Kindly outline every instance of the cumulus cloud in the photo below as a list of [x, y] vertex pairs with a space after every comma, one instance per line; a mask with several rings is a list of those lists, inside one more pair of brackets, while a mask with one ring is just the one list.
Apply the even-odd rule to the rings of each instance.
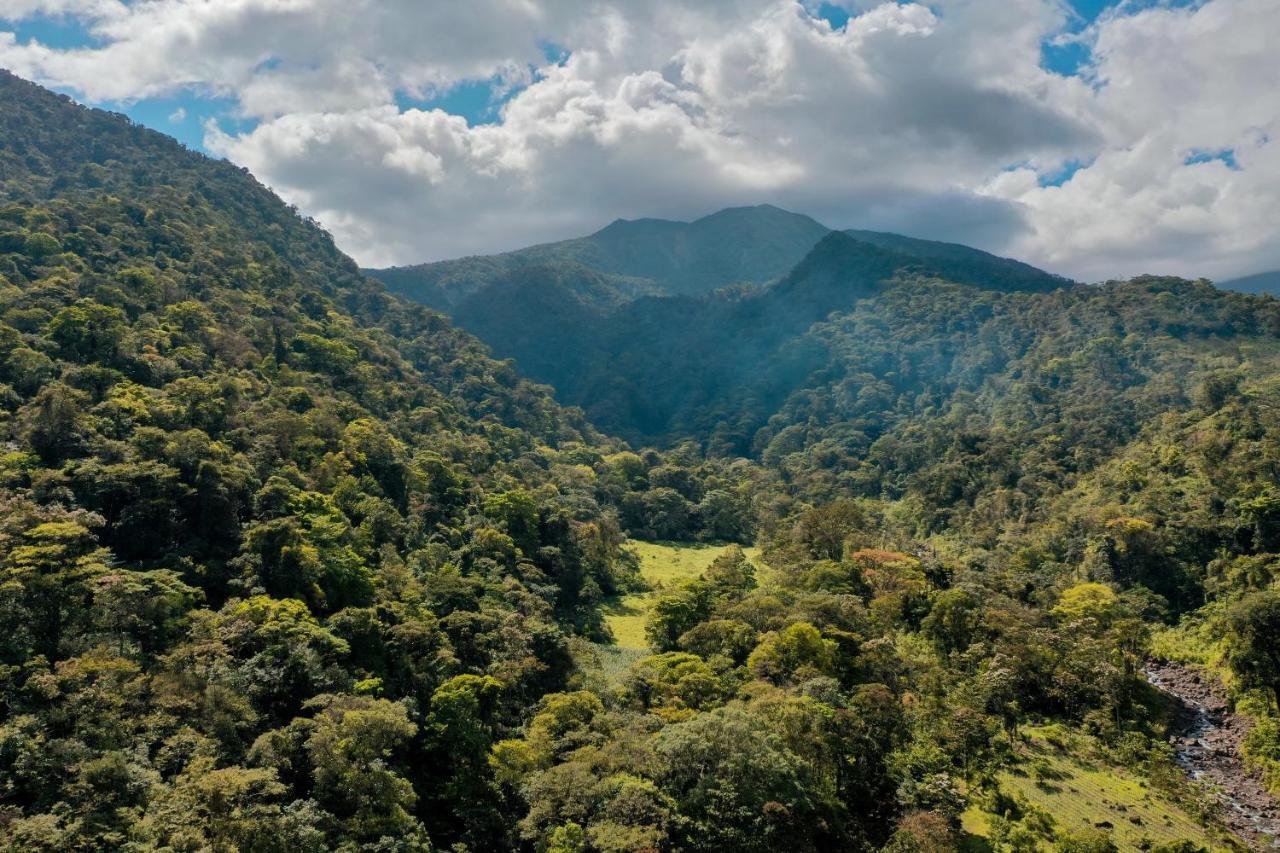
[[[1280, 36], [1275, 0], [1224, 0], [1107, 14], [1077, 37], [1092, 49], [1092, 60], [1077, 77], [1053, 73], [1042, 67], [1043, 43], [1066, 32], [1073, 18], [1061, 0], [939, 0], [926, 4], [846, 2], [851, 18], [837, 29], [817, 15], [817, 3], [788, 0], [480, 0], [463, 4], [384, 0], [160, 0], [128, 5], [108, 0], [15, 0], [9, 18], [45, 11], [74, 16], [93, 31], [94, 44], [62, 51], [0, 33], [0, 64], [98, 100], [139, 98], [189, 89], [234, 99], [251, 129], [230, 133], [208, 124], [206, 147], [245, 166], [332, 230], [341, 245], [366, 264], [403, 263], [508, 248], [587, 232], [619, 216], [695, 216], [729, 204], [773, 202], [810, 213], [836, 226], [874, 227], [973, 243], [1088, 279], [1155, 271], [1224, 275], [1280, 264], [1267, 214], [1280, 200], [1280, 158], [1272, 141], [1280, 113], [1280, 81], [1267, 50]], [[427, 98], [466, 80], [485, 80], [511, 92], [494, 123], [474, 125], [438, 110], [401, 109], [396, 97]], [[1087, 163], [1059, 187], [1045, 183], [1068, 163]]]
[[1025, 168], [997, 176], [986, 187], [989, 195], [1022, 205], [1033, 228], [1012, 243], [1010, 249], [1091, 278], [1149, 272], [1226, 277], [1280, 266], [1280, 249], [1273, 211], [1280, 209], [1280, 67], [1269, 56], [1280, 35], [1280, 11], [1272, 0], [1216, 0], [1187, 8], [1156, 8], [1103, 21], [1092, 34], [1094, 63], [1089, 73], [1098, 88], [1089, 104], [1106, 139], [1090, 164], [1060, 186], [1040, 186], [1033, 171]]
[[[498, 124], [471, 127], [438, 113], [379, 106], [355, 113], [298, 112], [265, 122], [248, 134], [211, 136], [211, 148], [268, 176], [275, 186], [326, 223], [367, 262], [397, 262], [512, 247], [590, 230], [620, 215], [695, 216], [723, 205], [775, 201], [822, 216], [836, 224], [880, 225], [892, 218], [894, 226], [961, 224], [964, 235], [1006, 238], [1020, 227], [1018, 208], [965, 190], [991, 176], [991, 163], [1023, 158], [1028, 149], [1061, 159], [1093, 144], [1096, 133], [1086, 115], [1007, 82], [1021, 73], [1036, 75], [1046, 91], [1086, 87], [1042, 71], [1035, 50], [999, 61], [967, 47], [981, 28], [975, 19], [1004, 23], [1007, 4], [979, 0], [935, 11], [918, 4], [876, 6], [837, 30], [791, 1], [727, 4], [709, 16], [702, 7], [668, 5], [669, 16], [627, 16], [616, 10], [596, 17], [590, 33], [574, 33], [567, 62], [538, 69], [535, 79], [504, 106]], [[1004, 228], [973, 229], [966, 217], [947, 213], [982, 209]], [[1029, 3], [1049, 26], [1060, 20]], [[907, 209], [918, 211], [923, 222], [908, 222]]]

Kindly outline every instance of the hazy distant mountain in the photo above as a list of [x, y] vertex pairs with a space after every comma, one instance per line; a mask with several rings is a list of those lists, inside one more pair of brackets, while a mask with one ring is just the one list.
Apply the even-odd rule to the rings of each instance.
[[[723, 430], [726, 416], [735, 424], [725, 442], [744, 453], [756, 428], [791, 394], [806, 385], [821, 340], [796, 345], [815, 323], [853, 308], [898, 280], [943, 281], [999, 292], [1048, 292], [1072, 282], [1022, 263], [963, 246], [877, 232], [829, 230], [809, 218], [766, 206], [722, 211], [689, 224], [653, 220], [619, 221], [590, 237], [490, 257], [376, 272], [392, 289], [449, 310], [458, 324], [488, 343], [497, 356], [514, 358], [523, 373], [555, 387], [562, 402], [583, 407], [596, 424], [643, 443]], [[797, 256], [792, 266], [778, 271], [782, 257]], [[736, 281], [751, 284], [744, 288], [725, 288]], [[817, 236], [802, 253], [795, 248]]]
[[1272, 270], [1217, 283], [1220, 288], [1249, 293], [1262, 293], [1276, 295], [1280, 295], [1280, 270]]
[[[497, 255], [470, 257], [427, 264], [368, 271], [401, 294], [440, 309], [452, 310], [464, 300], [503, 277], [533, 265], [563, 267], [557, 278], [575, 290], [581, 289], [590, 303], [609, 306], [643, 295], [689, 295], [706, 293], [734, 283], [760, 284], [782, 276], [830, 230], [809, 217], [764, 205], [723, 210], [689, 223], [658, 219], [618, 220], [590, 236], [542, 245]], [[575, 277], [594, 279], [582, 288], [572, 282]]]

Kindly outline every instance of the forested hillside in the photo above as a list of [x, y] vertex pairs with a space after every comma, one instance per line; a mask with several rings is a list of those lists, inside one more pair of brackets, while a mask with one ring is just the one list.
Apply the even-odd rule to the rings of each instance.
[[[689, 249], [655, 259], [674, 233], [723, 235], [742, 213], [678, 228], [652, 222], [611, 225], [608, 259], [635, 257], [652, 267], [591, 268], [588, 254], [464, 264], [454, 306], [465, 323], [526, 353], [504, 362], [442, 315], [389, 293], [246, 172], [187, 151], [172, 140], [0, 73], [0, 845], [11, 850], [737, 851], [1235, 851], [1266, 840], [1178, 767], [1168, 742], [1185, 720], [1142, 674], [1153, 655], [1201, 664], [1223, 677], [1254, 725], [1244, 746], [1249, 765], [1279, 785], [1280, 601], [1280, 302], [1165, 277], [1084, 287], [975, 250], [881, 234], [820, 232], [781, 269], [766, 264], [813, 229], [789, 213], [763, 211], [787, 228], [757, 256]], [[556, 378], [562, 403], [517, 372]], [[499, 303], [546, 311], [531, 327]], [[703, 560], [678, 558], [697, 539]], [[614, 644], [611, 623], [634, 631]]]
[[[540, 263], [513, 268], [454, 308], [458, 321], [585, 411], [592, 422], [635, 443], [678, 447], [667, 466], [751, 474], [727, 529], [764, 544], [768, 583], [752, 579], [764, 570], [727, 555], [724, 569], [743, 586], [727, 591], [714, 571], [659, 594], [647, 611], [649, 645], [664, 655], [637, 663], [625, 683], [658, 716], [746, 706], [767, 715], [762, 683], [794, 692], [824, 673], [854, 692], [830, 703], [837, 710], [869, 682], [933, 696], [941, 705], [912, 712], [909, 737], [884, 747], [892, 762], [963, 729], [956, 708], [1006, 718], [1012, 744], [978, 760], [988, 768], [1019, 760], [1018, 719], [1075, 721], [1106, 745], [1147, 743], [1139, 762], [1148, 778], [1173, 784], [1158, 743], [1164, 718], [1138, 672], [1154, 630], [1160, 653], [1219, 667], [1262, 720], [1246, 750], [1257, 767], [1276, 768], [1266, 668], [1256, 657], [1271, 642], [1269, 504], [1274, 478], [1274, 376], [1280, 364], [1280, 303], [1191, 281], [1152, 277], [1085, 287], [964, 247], [869, 232], [828, 233], [789, 273], [773, 282], [709, 294], [591, 301], [573, 297], [570, 268]], [[1063, 825], [1036, 827], [1036, 805], [1024, 802], [996, 831], [998, 848], [1094, 849]], [[672, 517], [710, 518], [695, 478], [658, 518], [624, 502], [621, 517], [630, 530], [679, 538]], [[838, 672], [880, 641], [894, 647], [896, 674]], [[840, 826], [841, 839], [864, 817], [843, 792], [811, 826]], [[896, 763], [882, 780], [909, 809], [947, 810], [923, 800]], [[787, 676], [762, 663], [776, 642], [813, 668]], [[832, 594], [867, 608], [867, 620], [808, 609]], [[535, 790], [584, 767], [553, 761], [550, 770], [516, 777]], [[1212, 804], [1176, 787], [1165, 792], [1212, 828]], [[706, 679], [711, 699], [654, 684]], [[936, 742], [939, 751], [964, 764], [978, 746]], [[810, 728], [787, 748], [800, 753], [824, 741]], [[875, 819], [855, 829], [871, 844], [885, 839]], [[801, 788], [842, 791], [839, 780], [811, 781]], [[934, 644], [919, 657], [909, 636]], [[785, 843], [827, 844], [818, 834]], [[737, 835], [707, 849], [748, 843]], [[973, 766], [951, 778], [973, 782]], [[1013, 692], [1000, 699], [993, 678]], [[748, 740], [781, 725], [773, 719]]]
[[613, 514], [602, 511], [588, 466], [619, 449], [438, 314], [400, 302], [363, 277], [316, 224], [304, 221], [242, 170], [192, 154], [165, 137], [3, 75], [0, 79], [0, 541], [3, 727], [0, 731], [1, 833], [11, 849], [329, 849], [394, 839], [400, 849], [464, 841], [484, 850], [504, 834], [498, 799], [483, 793], [488, 737], [520, 723], [541, 694], [564, 687], [572, 669], [568, 638], [600, 634], [598, 599], [628, 583], [632, 573]]

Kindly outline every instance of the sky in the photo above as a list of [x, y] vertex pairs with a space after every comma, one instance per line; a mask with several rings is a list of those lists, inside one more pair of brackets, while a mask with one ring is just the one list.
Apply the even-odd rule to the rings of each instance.
[[331, 231], [339, 245], [365, 266], [404, 264], [497, 251], [590, 233], [618, 218], [660, 217], [690, 219], [728, 206], [769, 203], [808, 214], [833, 227], [869, 228], [967, 243], [1089, 282], [1149, 273], [1223, 279], [1280, 267], [1280, 61], [1280, 0], [939, 0], [882, 4], [873, 0], [64, 0], [0, 0], [0, 66], [164, 132], [194, 148], [241, 165]]

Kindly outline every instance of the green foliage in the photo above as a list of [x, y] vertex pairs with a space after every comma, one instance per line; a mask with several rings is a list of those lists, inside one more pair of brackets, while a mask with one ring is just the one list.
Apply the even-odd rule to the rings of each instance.
[[682, 805], [688, 821], [678, 837], [684, 849], [705, 851], [731, 849], [762, 851], [781, 849], [818, 850], [823, 836], [824, 803], [816, 802], [803, 765], [761, 721], [741, 710], [724, 709], [670, 726], [658, 737], [655, 748], [663, 763], [659, 782]]
[[797, 622], [778, 632], [771, 632], [764, 635], [747, 661], [747, 665], [756, 676], [775, 682], [794, 681], [830, 674], [833, 669], [837, 645], [834, 641], [823, 639], [817, 628], [807, 623]]
[[[441, 291], [474, 320], [495, 294], [517, 297], [492, 322], [532, 357], [521, 363], [603, 424], [667, 447], [638, 451], [601, 434], [439, 315], [391, 296], [242, 170], [198, 156], [161, 137], [0, 74], [0, 746], [1, 846], [17, 849], [510, 850], [956, 850], [960, 816], [990, 805], [987, 837], [1009, 849], [1106, 849], [1061, 818], [1083, 798], [1049, 790], [1066, 775], [1119, 789], [1072, 741], [1049, 748], [1025, 737], [1029, 721], [1051, 719], [1085, 731], [1161, 785], [1176, 771], [1149, 746], [1165, 725], [1140, 674], [1152, 627], [1183, 617], [1161, 640], [1229, 664], [1250, 708], [1279, 682], [1270, 661], [1280, 549], [1277, 303], [1165, 278], [1081, 288], [974, 250], [878, 234], [827, 235], [780, 211], [739, 212], [683, 229], [633, 222], [541, 253], [542, 270], [523, 279], [524, 260], [475, 261], [437, 270]], [[532, 300], [549, 311], [570, 297], [571, 335], [550, 336], [509, 313]], [[1258, 760], [1277, 755], [1275, 717], [1264, 707], [1248, 746]], [[703, 289], [751, 280], [760, 284], [699, 298], [632, 300], [650, 289]], [[757, 220], [771, 223], [745, 253], [724, 237]], [[591, 664], [620, 638], [608, 672]], [[1021, 800], [991, 792], [1019, 781]]]
[[311, 732], [306, 742], [306, 751], [314, 771], [314, 795], [320, 804], [342, 820], [353, 838], [370, 840], [389, 835], [412, 835], [420, 831], [407, 809], [413, 806], [416, 796], [409, 781], [388, 766], [416, 730], [404, 707], [387, 701], [354, 697], [336, 697], [329, 701], [318, 699], [312, 703], [324, 702], [323, 710], [316, 714]]
[[1225, 639], [1226, 661], [1244, 687], [1268, 689], [1280, 707], [1280, 647], [1275, 640], [1280, 634], [1280, 591], [1265, 591], [1251, 594], [1236, 604], [1228, 614], [1226, 619], [1227, 635]]
[[352, 849], [394, 837], [399, 850], [467, 842], [480, 850], [512, 839], [488, 761], [489, 747], [569, 677], [567, 636], [599, 624], [598, 599], [633, 581], [609, 507], [616, 498], [595, 480], [622, 446], [606, 440], [437, 314], [399, 302], [363, 276], [314, 223], [303, 220], [240, 169], [192, 154], [167, 138], [0, 74], [0, 494], [0, 690], [3, 707], [0, 771], [6, 814], [0, 846], [32, 849]]

